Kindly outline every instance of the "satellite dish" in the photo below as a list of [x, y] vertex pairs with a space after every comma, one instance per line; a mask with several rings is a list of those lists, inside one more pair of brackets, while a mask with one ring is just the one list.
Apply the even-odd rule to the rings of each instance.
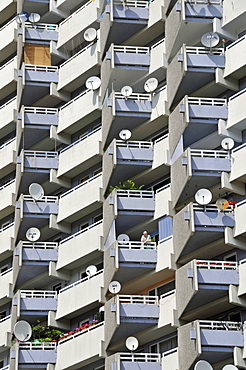
[[19, 24], [23, 24], [27, 21], [28, 17], [28, 13], [24, 12], [20, 12], [22, 13], [17, 14], [16, 18], [15, 18], [17, 23]]
[[95, 91], [94, 90], [100, 89], [99, 88], [101, 85], [101, 80], [100, 78], [96, 76], [91, 76], [93, 77], [89, 77], [86, 81], [85, 84], [87, 88], [87, 89]]
[[206, 361], [202, 360], [201, 360], [197, 362], [194, 368], [194, 370], [213, 370], [212, 366]]
[[120, 131], [119, 136], [122, 140], [129, 140], [131, 137], [131, 131], [127, 129], [124, 129]]
[[90, 277], [96, 274], [97, 270], [97, 267], [93, 265], [89, 265], [91, 266], [88, 266], [86, 270], [86, 274]]
[[221, 143], [221, 145], [225, 150], [229, 150], [233, 148], [234, 146], [234, 140], [231, 138], [224, 138]]
[[229, 206], [229, 202], [225, 199], [221, 198], [217, 200], [216, 203], [216, 207], [220, 210], [224, 210], [228, 208]]
[[133, 89], [129, 86], [125, 86], [121, 89], [121, 93], [126, 99], [133, 93]]
[[129, 349], [131, 351], [133, 351], [137, 349], [139, 344], [138, 340], [136, 339], [138, 338], [132, 337], [128, 337], [125, 342], [125, 344], [128, 350]]
[[149, 93], [153, 92], [157, 88], [158, 84], [158, 80], [155, 78], [150, 78], [145, 82], [144, 86], [144, 90]]
[[26, 237], [29, 241], [34, 242], [38, 240], [39, 240], [39, 239], [41, 235], [41, 233], [39, 229], [34, 227], [30, 228], [29, 228], [26, 233]]
[[24, 342], [29, 340], [32, 334], [32, 329], [29, 323], [25, 321], [21, 320], [22, 321], [18, 321], [14, 326], [13, 332], [17, 340]]
[[226, 365], [221, 369], [224, 370], [238, 370], [238, 368], [236, 366], [232, 365], [228, 364], [230, 365]]
[[121, 284], [117, 281], [112, 281], [109, 285], [109, 291], [114, 294], [116, 294], [120, 292], [121, 288]]
[[203, 35], [201, 39], [201, 43], [206, 47], [212, 48], [219, 44], [219, 40], [220, 40], [218, 35], [217, 34], [212, 32], [208, 32]]
[[105, 307], [103, 306], [102, 305], [99, 309], [99, 312], [104, 312], [105, 311]]
[[130, 239], [128, 235], [126, 234], [120, 234], [117, 239], [119, 243], [119, 244], [123, 244], [123, 245], [127, 244], [127, 243]]
[[195, 199], [198, 204], [205, 205], [211, 202], [212, 198], [212, 193], [207, 189], [200, 189], [196, 192], [195, 197]]
[[84, 33], [84, 38], [87, 42], [91, 42], [95, 40], [97, 37], [97, 31], [93, 28], [88, 28]]
[[29, 193], [32, 197], [34, 200], [38, 200], [42, 199], [44, 195], [44, 191], [41, 185], [37, 183], [32, 183], [29, 187]]
[[41, 18], [40, 14], [36, 13], [32, 13], [28, 16], [30, 17], [28, 18], [31, 23], [35, 23], [39, 22], [40, 18]]

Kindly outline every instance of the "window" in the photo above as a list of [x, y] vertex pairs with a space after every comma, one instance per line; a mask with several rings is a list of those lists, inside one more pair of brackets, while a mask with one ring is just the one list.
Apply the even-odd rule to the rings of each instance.
[[98, 129], [102, 127], [102, 125], [100, 122], [98, 125], [97, 123], [94, 127], [93, 125], [93, 130], [94, 130]]
[[93, 223], [95, 223], [101, 220], [102, 220], [103, 216], [103, 214], [102, 213], [98, 215], [93, 218]]
[[8, 265], [3, 265], [5, 266], [0, 267], [0, 275], [7, 271], [8, 269]]
[[0, 360], [0, 369], [4, 367], [4, 360]]
[[172, 281], [168, 283], [155, 288], [149, 291], [148, 294], [151, 296], [157, 296], [159, 297], [164, 294], [175, 289], [175, 280]]
[[237, 255], [234, 251], [234, 253], [229, 254], [223, 257], [223, 259], [224, 261], [237, 262]]
[[82, 320], [79, 322], [79, 326], [81, 326], [85, 324], [89, 324], [89, 320], [90, 322], [89, 318], [85, 318], [87, 319]]
[[7, 221], [1, 224], [1, 229], [2, 229], [9, 225], [10, 224], [10, 220]]
[[89, 175], [88, 175], [84, 177], [79, 180], [79, 183], [82, 184], [89, 180]]
[[2, 311], [0, 313], [0, 320], [6, 317], [7, 315], [7, 314], [6, 310]]
[[178, 344], [177, 343], [177, 336], [175, 336], [173, 337], [168, 339], [157, 343], [150, 346], [150, 353], [161, 353], [161, 354], [172, 349], [176, 348]]
[[60, 291], [62, 287], [61, 283], [57, 283], [59, 284], [54, 285], [52, 290], [58, 293], [60, 292], [58, 291]]
[[85, 138], [88, 134], [90, 132], [87, 131], [83, 133], [84, 134], [79, 135], [79, 139], [81, 139]]
[[93, 176], [95, 176], [102, 172], [102, 167], [101, 167], [97, 169], [93, 172]]
[[82, 224], [79, 226], [80, 231], [81, 231], [85, 229], [89, 226], [89, 222], [86, 222]]

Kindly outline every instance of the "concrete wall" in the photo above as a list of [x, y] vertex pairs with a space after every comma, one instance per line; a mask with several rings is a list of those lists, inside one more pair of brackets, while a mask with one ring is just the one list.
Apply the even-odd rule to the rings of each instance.
[[171, 113], [169, 117], [169, 146], [170, 156], [171, 158], [179, 141], [181, 136], [183, 133], [188, 123], [185, 118], [185, 114], [181, 113], [180, 110], [180, 104], [184, 104], [184, 100], [183, 99]]
[[176, 262], [179, 258], [186, 244], [194, 231], [194, 222], [191, 217], [191, 220], [185, 220], [184, 218], [185, 212], [189, 212], [192, 218], [193, 209], [192, 208], [192, 204], [190, 203], [180, 211], [173, 217], [173, 242], [174, 248], [175, 260]]
[[[176, 271], [176, 286], [177, 306], [178, 318], [180, 318], [185, 310], [187, 306], [190, 302], [193, 296], [196, 294], [198, 286], [195, 283], [195, 275], [196, 271], [194, 271], [194, 261], [192, 261], [181, 267]], [[188, 273], [188, 269], [192, 269], [193, 271], [194, 276], [193, 278], [189, 278], [187, 274]]]
[[[171, 169], [171, 198], [174, 206], [176, 205], [183, 191], [186, 186], [189, 179], [191, 178], [192, 174], [190, 152], [191, 151], [187, 150], [172, 164]], [[188, 163], [186, 165], [182, 164], [184, 158], [187, 162]]]
[[199, 355], [201, 350], [198, 343], [199, 339], [197, 337], [197, 340], [193, 340], [190, 338], [190, 334], [191, 330], [196, 332], [197, 334], [197, 330], [198, 322], [196, 321], [182, 326], [178, 328], [178, 353], [179, 369], [185, 370], [189, 370], [192, 363], [196, 360]]

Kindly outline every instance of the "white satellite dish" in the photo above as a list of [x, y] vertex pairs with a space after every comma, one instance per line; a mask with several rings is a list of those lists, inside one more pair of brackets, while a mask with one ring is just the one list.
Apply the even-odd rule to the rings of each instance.
[[206, 361], [202, 360], [201, 360], [197, 362], [194, 368], [194, 370], [213, 370], [212, 366]]
[[124, 129], [120, 131], [119, 134], [120, 139], [125, 140], [129, 140], [131, 137], [131, 131], [127, 129]]
[[128, 243], [130, 239], [128, 235], [126, 234], [120, 234], [117, 239], [119, 243], [119, 244], [123, 244], [124, 245]]
[[29, 193], [34, 200], [38, 200], [42, 199], [44, 195], [44, 191], [41, 185], [37, 183], [32, 183], [29, 187]]
[[23, 24], [27, 21], [28, 17], [28, 13], [24, 12], [20, 12], [22, 13], [17, 14], [16, 18], [15, 18], [17, 23], [19, 24]]
[[132, 337], [128, 337], [125, 342], [125, 344], [128, 350], [129, 349], [131, 351], [133, 351], [137, 349], [139, 344], [138, 340], [136, 339], [138, 338]]
[[103, 306], [102, 305], [99, 309], [99, 312], [104, 312], [105, 311], [105, 307]]
[[121, 93], [126, 99], [133, 93], [133, 91], [132, 87], [128, 86], [124, 86], [123, 88], [122, 86]]
[[203, 35], [201, 39], [201, 43], [206, 47], [212, 48], [219, 44], [219, 40], [220, 40], [218, 35], [217, 34], [212, 32], [208, 32]]
[[207, 189], [200, 189], [196, 192], [195, 197], [195, 199], [197, 203], [202, 205], [206, 205], [211, 202], [212, 198], [212, 193]]
[[224, 138], [221, 143], [221, 145], [225, 150], [229, 150], [233, 148], [234, 146], [234, 140], [231, 138]]
[[158, 86], [158, 80], [155, 78], [151, 78], [147, 80], [144, 85], [144, 90], [149, 93], [153, 92]]
[[114, 294], [116, 294], [120, 292], [121, 288], [121, 284], [117, 281], [112, 281], [109, 285], [109, 291]]
[[22, 321], [18, 321], [14, 326], [13, 332], [17, 340], [24, 342], [29, 340], [32, 334], [32, 329], [29, 323], [25, 321], [21, 320]]
[[230, 365], [226, 365], [221, 369], [224, 370], [238, 370], [238, 368], [236, 366], [232, 365], [228, 364]]
[[35, 24], [35, 23], [39, 22], [40, 18], [41, 18], [40, 14], [36, 13], [32, 13], [28, 16], [30, 17], [28, 18], [30, 22]]
[[26, 237], [29, 241], [34, 242], [38, 240], [39, 240], [39, 239], [41, 235], [41, 233], [39, 229], [34, 227], [30, 228], [29, 228], [26, 233]]
[[97, 267], [93, 265], [89, 265], [91, 266], [88, 266], [86, 270], [86, 274], [90, 277], [96, 274], [97, 270]]
[[84, 33], [84, 38], [87, 42], [91, 42], [95, 40], [97, 37], [97, 31], [93, 28], [88, 28]]
[[93, 77], [89, 77], [86, 81], [85, 84], [87, 89], [95, 91], [94, 90], [100, 89], [99, 88], [101, 85], [101, 80], [100, 78], [96, 76], [91, 76]]

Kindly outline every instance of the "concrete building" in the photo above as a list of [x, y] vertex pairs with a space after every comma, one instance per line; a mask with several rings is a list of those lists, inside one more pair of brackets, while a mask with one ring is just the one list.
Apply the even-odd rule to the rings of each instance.
[[[0, 370], [193, 370], [200, 359], [209, 362], [215, 370], [220, 370], [226, 365], [233, 365], [238, 369], [246, 369], [245, 321], [246, 317], [246, 95], [246, 1], [241, 0], [1, 0], [0, 9]], [[18, 341], [13, 334], [14, 325], [21, 320], [27, 321], [33, 328], [32, 336], [26, 341]], [[201, 41], [202, 35], [212, 32], [219, 36], [218, 45], [204, 46]], [[195, 196], [198, 189], [209, 189], [213, 199], [206, 205]], [[126, 348], [126, 339], [131, 336], [137, 338], [140, 346], [133, 352]], [[42, 234], [37, 241], [28, 240], [27, 231], [33, 227], [38, 228]], [[152, 91], [143, 87], [149, 78], [157, 78], [158, 86]], [[30, 184], [40, 184], [45, 193], [35, 198]], [[112, 281], [120, 282], [122, 288], [114, 295], [109, 288]], [[131, 139], [121, 140], [118, 133], [125, 129], [131, 130]], [[135, 182], [135, 188], [128, 190], [118, 184], [129, 180]], [[147, 230], [151, 240], [146, 245], [141, 239], [143, 230]], [[233, 138], [232, 147], [227, 148], [221, 143], [224, 138]], [[93, 76], [100, 78], [98, 87], [87, 81]], [[224, 199], [225, 209], [218, 208], [218, 199]], [[32, 12], [41, 15], [33, 23]]]

